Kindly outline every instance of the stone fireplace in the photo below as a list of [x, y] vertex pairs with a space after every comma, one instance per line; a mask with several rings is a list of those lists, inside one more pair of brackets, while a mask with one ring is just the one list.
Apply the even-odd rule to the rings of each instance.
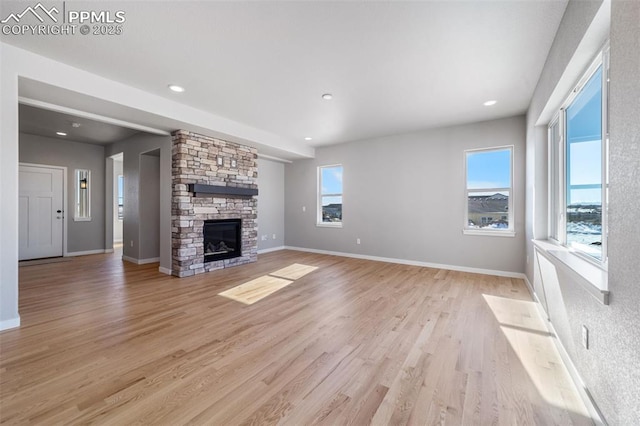
[[[172, 274], [180, 278], [214, 270], [257, 261], [257, 150], [250, 147], [185, 131], [180, 130], [173, 133], [172, 162]], [[205, 228], [209, 237], [205, 240]]]

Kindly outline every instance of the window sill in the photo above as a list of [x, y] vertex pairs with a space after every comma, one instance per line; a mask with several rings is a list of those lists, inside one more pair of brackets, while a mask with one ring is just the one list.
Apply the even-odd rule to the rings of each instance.
[[318, 227], [335, 228], [342, 228], [342, 222], [319, 222], [321, 223], [316, 223], [317, 228]]
[[508, 237], [515, 237], [516, 233], [513, 231], [486, 230], [476, 229], [463, 229], [463, 234], [466, 235], [487, 236]]
[[555, 265], [568, 271], [574, 276], [584, 289], [605, 305], [609, 305], [608, 276], [606, 269], [605, 269], [594, 264], [576, 254], [570, 249], [548, 240], [532, 240], [537, 251]]

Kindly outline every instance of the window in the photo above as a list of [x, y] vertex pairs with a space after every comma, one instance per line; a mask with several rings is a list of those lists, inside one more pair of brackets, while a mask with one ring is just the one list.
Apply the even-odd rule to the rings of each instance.
[[608, 149], [607, 101], [608, 71], [608, 49], [605, 48], [585, 73], [549, 127], [549, 191], [550, 197], [549, 210], [549, 233], [551, 238], [598, 264], [606, 264], [606, 236], [608, 173], [607, 155]]
[[124, 179], [123, 175], [119, 175], [117, 179], [117, 201], [118, 205], [117, 216], [119, 220], [123, 220], [124, 216]]
[[75, 169], [75, 198], [74, 221], [91, 221], [90, 203], [91, 173], [89, 170], [79, 169]]
[[342, 185], [343, 169], [342, 165], [318, 166], [318, 195], [317, 224], [321, 226], [335, 226], [340, 227], [342, 224], [342, 211], [343, 193]]
[[513, 151], [513, 146], [485, 149], [469, 150], [465, 151], [465, 168], [466, 184], [465, 199], [466, 203], [464, 233], [469, 234], [491, 235], [514, 236], [512, 184], [513, 180], [513, 169], [512, 165]]

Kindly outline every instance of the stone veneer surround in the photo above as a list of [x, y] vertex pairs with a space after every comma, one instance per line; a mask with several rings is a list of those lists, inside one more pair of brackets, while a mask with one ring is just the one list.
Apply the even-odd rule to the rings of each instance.
[[[184, 277], [209, 271], [257, 261], [257, 197], [213, 194], [209, 196], [195, 195], [189, 191], [189, 184], [200, 184], [257, 189], [257, 149], [201, 135], [183, 130], [172, 132], [172, 274], [179, 277]], [[227, 219], [242, 218], [242, 255], [236, 258], [204, 263], [203, 231], [204, 220]], [[218, 158], [223, 158], [223, 164], [218, 166]], [[231, 167], [234, 160], [236, 167]]]

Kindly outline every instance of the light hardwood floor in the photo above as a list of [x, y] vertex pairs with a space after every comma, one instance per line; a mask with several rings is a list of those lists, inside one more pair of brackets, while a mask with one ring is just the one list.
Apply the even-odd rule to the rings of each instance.
[[[289, 251], [260, 255], [258, 263], [181, 279], [158, 274], [157, 264], [136, 266], [122, 261], [115, 255], [86, 256], [69, 262], [20, 268], [20, 300], [21, 328], [0, 333], [0, 421], [10, 424], [152, 424], [157, 425], [320, 424], [572, 425], [592, 424], [522, 280]], [[264, 291], [262, 283], [279, 282], [272, 277], [291, 281], [260, 300], [249, 294], [247, 304], [217, 294], [242, 284]]]

